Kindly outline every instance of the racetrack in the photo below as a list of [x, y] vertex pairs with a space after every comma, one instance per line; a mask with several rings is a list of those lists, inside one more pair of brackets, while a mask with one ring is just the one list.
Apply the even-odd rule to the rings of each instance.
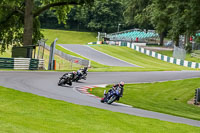
[[66, 49], [78, 54], [92, 60], [96, 62], [98, 62], [105, 65], [111, 66], [115, 66], [130, 67], [140, 67], [138, 66], [125, 61], [119, 59], [114, 57], [101, 52], [94, 49], [86, 45], [80, 45], [76, 44], [78, 45], [70, 44], [58, 44], [61, 46]]
[[200, 121], [192, 120], [188, 119], [165, 114], [128, 107], [121, 105], [117, 104], [109, 105], [100, 103], [99, 100], [94, 97], [90, 97], [77, 91], [74, 87], [83, 86], [103, 84], [112, 84], [116, 83], [120, 81], [124, 81], [126, 83], [134, 83], [149, 82], [162, 81], [182, 79], [200, 77], [200, 72], [194, 71], [170, 72], [100, 72], [102, 73], [96, 72], [88, 73], [88, 79], [79, 83], [73, 83], [73, 87], [61, 87], [57, 86], [58, 79], [62, 76], [63, 72], [29, 72], [21, 71], [23, 72], [16, 71], [12, 72], [12, 71], [7, 72], [5, 71], [0, 71], [0, 86], [4, 86], [9, 88], [13, 88], [22, 91], [32, 93], [38, 95], [61, 100], [77, 104], [91, 106], [95, 107], [109, 110], [119, 112], [145, 117], [154, 118], [167, 121], [180, 123], [184, 123], [186, 124], [200, 127]]

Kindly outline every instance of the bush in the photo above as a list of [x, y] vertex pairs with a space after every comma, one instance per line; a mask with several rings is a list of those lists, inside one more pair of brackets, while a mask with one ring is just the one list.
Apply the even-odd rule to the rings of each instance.
[[192, 51], [192, 44], [190, 42], [186, 47], [186, 51], [187, 53], [191, 53]]

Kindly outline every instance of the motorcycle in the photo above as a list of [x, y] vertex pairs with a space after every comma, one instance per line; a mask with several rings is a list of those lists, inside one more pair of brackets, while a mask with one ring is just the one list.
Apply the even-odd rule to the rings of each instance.
[[64, 74], [60, 79], [58, 83], [58, 86], [62, 86], [66, 84], [68, 84], [70, 87], [72, 84], [72, 79], [70, 74]]
[[87, 69], [89, 68], [85, 67], [82, 69], [80, 69], [78, 70], [76, 75], [74, 79], [72, 80], [76, 82], [77, 82], [82, 79], [86, 80], [87, 76]]
[[107, 104], [111, 104], [115, 101], [120, 99], [120, 94], [119, 96], [120, 92], [119, 94], [119, 89], [110, 89], [106, 94], [106, 90], [104, 90], [104, 97], [100, 100], [102, 103], [106, 102]]

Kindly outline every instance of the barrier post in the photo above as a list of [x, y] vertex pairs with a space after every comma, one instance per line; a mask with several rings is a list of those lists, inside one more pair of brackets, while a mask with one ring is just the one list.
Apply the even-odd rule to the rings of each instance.
[[53, 60], [53, 70], [56, 70], [56, 60]]

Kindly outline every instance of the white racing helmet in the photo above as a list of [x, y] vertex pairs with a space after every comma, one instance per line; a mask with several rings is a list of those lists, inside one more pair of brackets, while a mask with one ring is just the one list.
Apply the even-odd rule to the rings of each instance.
[[119, 85], [123, 87], [125, 83], [122, 81], [118, 84], [121, 84]]

